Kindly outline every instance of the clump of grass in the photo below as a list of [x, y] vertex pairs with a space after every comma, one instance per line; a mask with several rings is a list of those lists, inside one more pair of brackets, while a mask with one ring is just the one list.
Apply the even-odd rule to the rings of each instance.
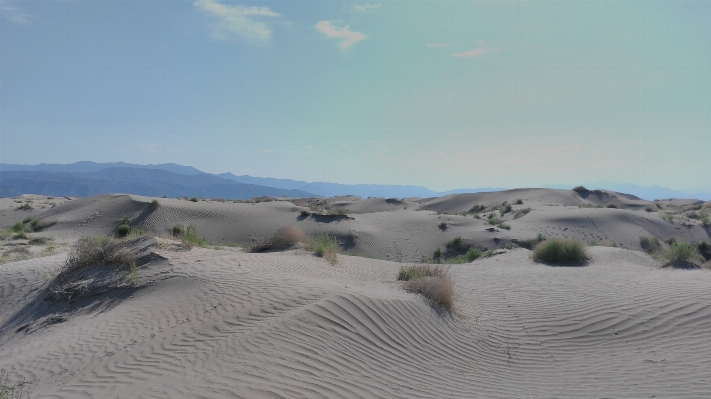
[[19, 222], [16, 222], [11, 229], [13, 232], [18, 233], [28, 232], [32, 232], [31, 226], [29, 226], [23, 223]]
[[448, 224], [445, 222], [440, 222], [438, 225], [438, 227], [439, 229], [444, 231], [445, 230], [448, 228]]
[[190, 248], [197, 246], [203, 247], [207, 245], [207, 241], [201, 236], [198, 233], [197, 227], [193, 224], [191, 224], [186, 227], [184, 232], [181, 237], [182, 243]]
[[184, 229], [182, 226], [178, 225], [174, 225], [171, 229], [171, 235], [178, 238], [182, 237], [182, 236], [184, 233]]
[[515, 204], [519, 205], [523, 204], [523, 200], [521, 199], [517, 199], [515, 202]]
[[50, 239], [43, 237], [37, 237], [29, 240], [29, 245], [37, 246], [46, 244], [52, 239]]
[[701, 242], [697, 244], [697, 250], [700, 255], [706, 260], [711, 260], [711, 245], [705, 241], [701, 241]]
[[28, 238], [26, 233], [25, 231], [21, 231], [14, 234], [13, 238], [18, 239], [26, 239]]
[[309, 217], [311, 214], [312, 213], [306, 210], [301, 210], [300, 212], [300, 216], [304, 218]]
[[609, 204], [605, 206], [607, 207], [605, 208], [611, 208], [616, 209], [619, 207], [615, 204]]
[[583, 186], [577, 186], [572, 189], [572, 190], [580, 194], [585, 193], [587, 193], [591, 190], [589, 190]]
[[398, 280], [401, 281], [402, 288], [409, 292], [413, 292], [422, 295], [431, 305], [445, 310], [449, 312], [454, 311], [454, 283], [449, 274], [449, 269], [440, 266], [424, 265], [415, 265], [407, 267], [401, 267], [398, 273]]
[[18, 210], [27, 211], [34, 209], [31, 205], [30, 203], [24, 203], [24, 204], [19, 206], [14, 209]]
[[291, 226], [287, 226], [278, 230], [269, 238], [255, 242], [246, 250], [249, 252], [263, 252], [269, 250], [281, 250], [289, 248], [298, 243], [306, 243], [307, 238], [303, 231], [297, 227]]
[[578, 265], [586, 263], [589, 257], [583, 244], [579, 240], [571, 239], [565, 239], [561, 240], [552, 238], [544, 241], [540, 243], [534, 248], [532, 256], [534, 261], [547, 264], [558, 265]]
[[194, 202], [198, 202], [198, 198], [194, 197], [193, 197], [189, 199], [191, 200], [189, 201]]
[[458, 236], [445, 244], [446, 249], [449, 251], [459, 252], [463, 252], [467, 250], [470, 246], [462, 241], [464, 240], [459, 236]]
[[156, 210], [161, 206], [158, 200], [155, 199], [151, 201], [150, 205], [151, 209], [155, 211]]
[[670, 263], [684, 262], [688, 262], [692, 260], [695, 256], [697, 252], [697, 248], [686, 242], [678, 242], [678, 241], [671, 244], [665, 255]]
[[127, 224], [122, 224], [120, 225], [119, 225], [116, 231], [116, 234], [120, 237], [126, 237], [131, 231], [131, 226]]
[[647, 206], [646, 208], [645, 206], [645, 211], [648, 212], [654, 212], [654, 208], [651, 206]]
[[442, 256], [442, 252], [440, 248], [436, 248], [434, 252], [433, 253], [433, 259], [437, 262], [439, 262]]
[[661, 246], [657, 237], [647, 238], [649, 237], [642, 236], [639, 240], [641, 248], [648, 254], [654, 254], [660, 251]]
[[323, 234], [315, 237], [307, 241], [307, 249], [313, 252], [317, 256], [327, 259], [332, 264], [337, 264], [337, 254], [340, 249], [339, 241], [333, 236]]
[[469, 213], [478, 213], [484, 211], [485, 208], [487, 208], [483, 205], [475, 205], [469, 209]]
[[137, 269], [136, 262], [134, 261], [130, 263], [129, 268], [129, 273], [130, 271], [129, 278], [129, 282], [133, 287], [138, 286], [139, 282], [139, 277]]
[[502, 216], [512, 211], [512, 206], [509, 204], [505, 202], [504, 202], [499, 209], [500, 212]]
[[514, 212], [514, 219], [517, 219], [522, 217], [526, 215], [531, 212], [532, 209], [530, 208], [523, 208], [525, 209], [520, 209]]
[[30, 223], [33, 219], [30, 217], [26, 217], [28, 218], [23, 219], [22, 223], [25, 224]]
[[503, 223], [499, 223], [497, 226], [500, 228], [507, 230], [510, 230], [511, 228], [511, 226], [507, 224]]
[[709, 226], [710, 222], [709, 219], [709, 213], [707, 212], [702, 212], [700, 215], [700, 219], [703, 226]]

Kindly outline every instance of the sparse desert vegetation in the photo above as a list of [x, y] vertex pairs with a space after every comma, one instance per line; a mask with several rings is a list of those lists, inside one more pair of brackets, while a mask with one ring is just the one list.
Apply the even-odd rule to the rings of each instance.
[[316, 256], [321, 257], [329, 261], [330, 263], [335, 265], [338, 261], [337, 255], [340, 250], [340, 245], [337, 239], [331, 235], [323, 234], [312, 238], [307, 241], [307, 249], [313, 252]]
[[450, 312], [454, 310], [454, 283], [449, 274], [449, 269], [439, 265], [414, 265], [412, 266], [402, 266], [399, 271], [397, 279], [401, 282], [403, 289], [422, 295], [432, 305], [438, 307]]
[[546, 264], [557, 265], [581, 265], [586, 263], [590, 258], [583, 243], [578, 240], [572, 239], [557, 239], [551, 238], [540, 243], [533, 249], [532, 259], [537, 262]]

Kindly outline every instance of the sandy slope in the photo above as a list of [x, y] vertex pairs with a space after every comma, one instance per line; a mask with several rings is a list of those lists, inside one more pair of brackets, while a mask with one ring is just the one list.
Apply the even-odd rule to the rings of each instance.
[[0, 270], [0, 369], [8, 370], [14, 382], [23, 378], [33, 382], [33, 397], [102, 398], [146, 397], [350, 398], [591, 397], [704, 397], [710, 392], [711, 352], [711, 275], [706, 271], [663, 270], [648, 256], [619, 248], [592, 247], [593, 263], [583, 268], [551, 267], [532, 263], [523, 248], [451, 269], [457, 283], [458, 316], [441, 315], [429, 308], [418, 296], [400, 291], [394, 281], [398, 263], [342, 255], [336, 266], [303, 252], [256, 254], [199, 249], [188, 252], [158, 251], [164, 258], [141, 269], [141, 287], [114, 291], [73, 304], [41, 302], [43, 277], [62, 263], [62, 255], [6, 264]]

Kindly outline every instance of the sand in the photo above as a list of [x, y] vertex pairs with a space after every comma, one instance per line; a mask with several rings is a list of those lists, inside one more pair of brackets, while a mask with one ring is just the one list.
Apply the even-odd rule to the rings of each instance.
[[[65, 252], [0, 265], [0, 369], [8, 371], [11, 383], [31, 382], [32, 398], [320, 398], [494, 398], [709, 397], [711, 365], [711, 270], [671, 270], [635, 247], [641, 234], [708, 240], [709, 230], [695, 220], [668, 221], [643, 209], [578, 208], [575, 195], [561, 190], [531, 190], [530, 195], [519, 192], [468, 198], [413, 199], [393, 204], [377, 199], [340, 198], [327, 204], [358, 208], [346, 218], [301, 216], [295, 202], [230, 203], [160, 199], [160, 208], [148, 212], [149, 198], [119, 194], [71, 200], [34, 216], [58, 221], [55, 225], [37, 234], [69, 241], [83, 234], [109, 234], [126, 214], [140, 227], [164, 232], [175, 223], [194, 223], [211, 242], [238, 242], [268, 234], [285, 225], [296, 225], [309, 234], [334, 233], [351, 243], [351, 250], [373, 257], [339, 255], [336, 266], [302, 249], [254, 254], [232, 248], [179, 250], [156, 242], [151, 249], [158, 257], [139, 268], [138, 286], [125, 285], [71, 302], [45, 301], [47, 281], [65, 261]], [[431, 308], [421, 296], [403, 291], [396, 282], [397, 270], [457, 235], [475, 243], [499, 248], [511, 238], [536, 236], [537, 232], [569, 237], [607, 237], [619, 247], [591, 246], [592, 261], [585, 267], [554, 267], [532, 262], [526, 248], [500, 249], [491, 257], [449, 267], [455, 282], [455, 314]], [[476, 202], [488, 207], [521, 198], [532, 211], [520, 219], [508, 220], [512, 230], [485, 231], [492, 226], [474, 217], [449, 214]], [[3, 217], [2, 229], [13, 224]]]

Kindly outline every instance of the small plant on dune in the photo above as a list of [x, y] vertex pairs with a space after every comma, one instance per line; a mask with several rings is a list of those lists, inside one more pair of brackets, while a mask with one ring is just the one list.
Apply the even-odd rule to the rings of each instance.
[[502, 216], [512, 211], [512, 206], [506, 202], [505, 201], [499, 209], [500, 212]]
[[262, 252], [270, 250], [281, 250], [290, 248], [299, 243], [306, 243], [307, 238], [303, 231], [297, 227], [291, 226], [287, 226], [276, 231], [272, 236], [262, 240], [253, 242], [247, 249], [248, 252]]
[[433, 259], [437, 262], [439, 262], [441, 258], [442, 254], [442, 252], [440, 248], [436, 248], [434, 252], [433, 253]]
[[11, 229], [13, 232], [17, 233], [32, 232], [32, 231], [31, 227], [24, 224], [20, 222], [16, 222]]
[[499, 223], [497, 226], [500, 228], [507, 230], [510, 230], [511, 228], [511, 226], [507, 224], [503, 223]]
[[700, 219], [703, 226], [707, 226], [710, 224], [709, 217], [709, 213], [707, 212], [702, 212], [700, 215]]
[[583, 186], [577, 186], [572, 189], [572, 190], [580, 194], [582, 193], [586, 193], [590, 191], [591, 190], [589, 190]]
[[131, 226], [127, 224], [122, 224], [120, 225], [119, 225], [116, 231], [116, 234], [120, 237], [126, 237], [131, 231]]
[[338, 241], [335, 237], [328, 235], [319, 235], [307, 241], [307, 249], [314, 252], [315, 255], [326, 259], [332, 264], [336, 264], [338, 260], [337, 255], [340, 249], [340, 245]]
[[688, 262], [692, 260], [695, 256], [697, 252], [697, 248], [688, 243], [682, 242], [677, 241], [670, 245], [670, 247], [665, 254], [670, 263], [683, 262]]
[[132, 261], [129, 266], [129, 271], [130, 273], [129, 278], [129, 282], [133, 287], [138, 286], [139, 282], [139, 278], [136, 263], [135, 261]]
[[469, 247], [469, 245], [463, 242], [463, 239], [459, 236], [458, 236], [445, 244], [447, 250], [450, 251], [458, 252], [462, 252], [466, 251]]
[[536, 245], [533, 251], [532, 257], [534, 261], [547, 264], [558, 265], [578, 265], [586, 263], [589, 257], [583, 244], [579, 240], [569, 239], [560, 240], [558, 239], [548, 239]]
[[447, 229], [448, 228], [448, 224], [445, 222], [441, 222], [438, 224], [438, 228], [443, 231]]
[[151, 201], [150, 205], [151, 209], [155, 211], [156, 210], [161, 206], [158, 200], [155, 199]]
[[645, 211], [648, 212], [653, 212], [654, 210], [655, 209], [651, 206], [647, 206], [646, 208], [645, 206]]
[[697, 250], [702, 257], [706, 260], [711, 260], [711, 245], [705, 241], [701, 241], [701, 242], [697, 244]]
[[174, 225], [171, 229], [171, 235], [175, 237], [181, 237], [184, 233], [184, 229], [182, 226], [178, 225]]
[[514, 212], [514, 219], [518, 219], [526, 215], [531, 212], [532, 209], [530, 208], [523, 208], [525, 209], [520, 209]]
[[181, 237], [182, 243], [190, 248], [197, 246], [203, 247], [207, 245], [206, 240], [198, 234], [197, 227], [193, 224], [189, 224], [186, 228], [184, 232]]
[[28, 238], [26, 233], [25, 231], [21, 231], [14, 234], [13, 238], [18, 239], [26, 239]]
[[31, 205], [30, 203], [26, 203], [14, 209], [18, 210], [27, 211], [34, 209]]
[[8, 383], [9, 377], [8, 373], [0, 372], [0, 399], [30, 399], [30, 390], [24, 383], [16, 385], [11, 385]]
[[605, 208], [612, 208], [616, 209], [619, 207], [615, 204], [609, 204], [605, 206], [607, 207]]
[[482, 251], [478, 249], [474, 248], [470, 248], [464, 256], [465, 258], [468, 262], [472, 262], [473, 260], [477, 259], [483, 255]]
[[515, 203], [515, 204], [519, 205], [523, 204], [523, 200], [521, 199], [517, 199]]
[[194, 197], [193, 197], [189, 199], [191, 200], [189, 201], [194, 202], [198, 202], [198, 198]]
[[658, 252], [662, 248], [657, 237], [647, 238], [649, 237], [642, 236], [639, 240], [641, 248], [648, 254], [653, 254]]
[[454, 311], [454, 283], [449, 274], [449, 270], [441, 266], [423, 265], [415, 265], [407, 267], [401, 267], [398, 273], [398, 281], [401, 281], [402, 288], [409, 292], [420, 294], [427, 300], [430, 305], [443, 309], [449, 312]]
[[485, 206], [483, 205], [475, 205], [469, 209], [469, 213], [477, 213], [482, 212], [485, 208]]
[[26, 217], [28, 218], [23, 219], [22, 223], [25, 224], [30, 223], [33, 219], [30, 217]]

